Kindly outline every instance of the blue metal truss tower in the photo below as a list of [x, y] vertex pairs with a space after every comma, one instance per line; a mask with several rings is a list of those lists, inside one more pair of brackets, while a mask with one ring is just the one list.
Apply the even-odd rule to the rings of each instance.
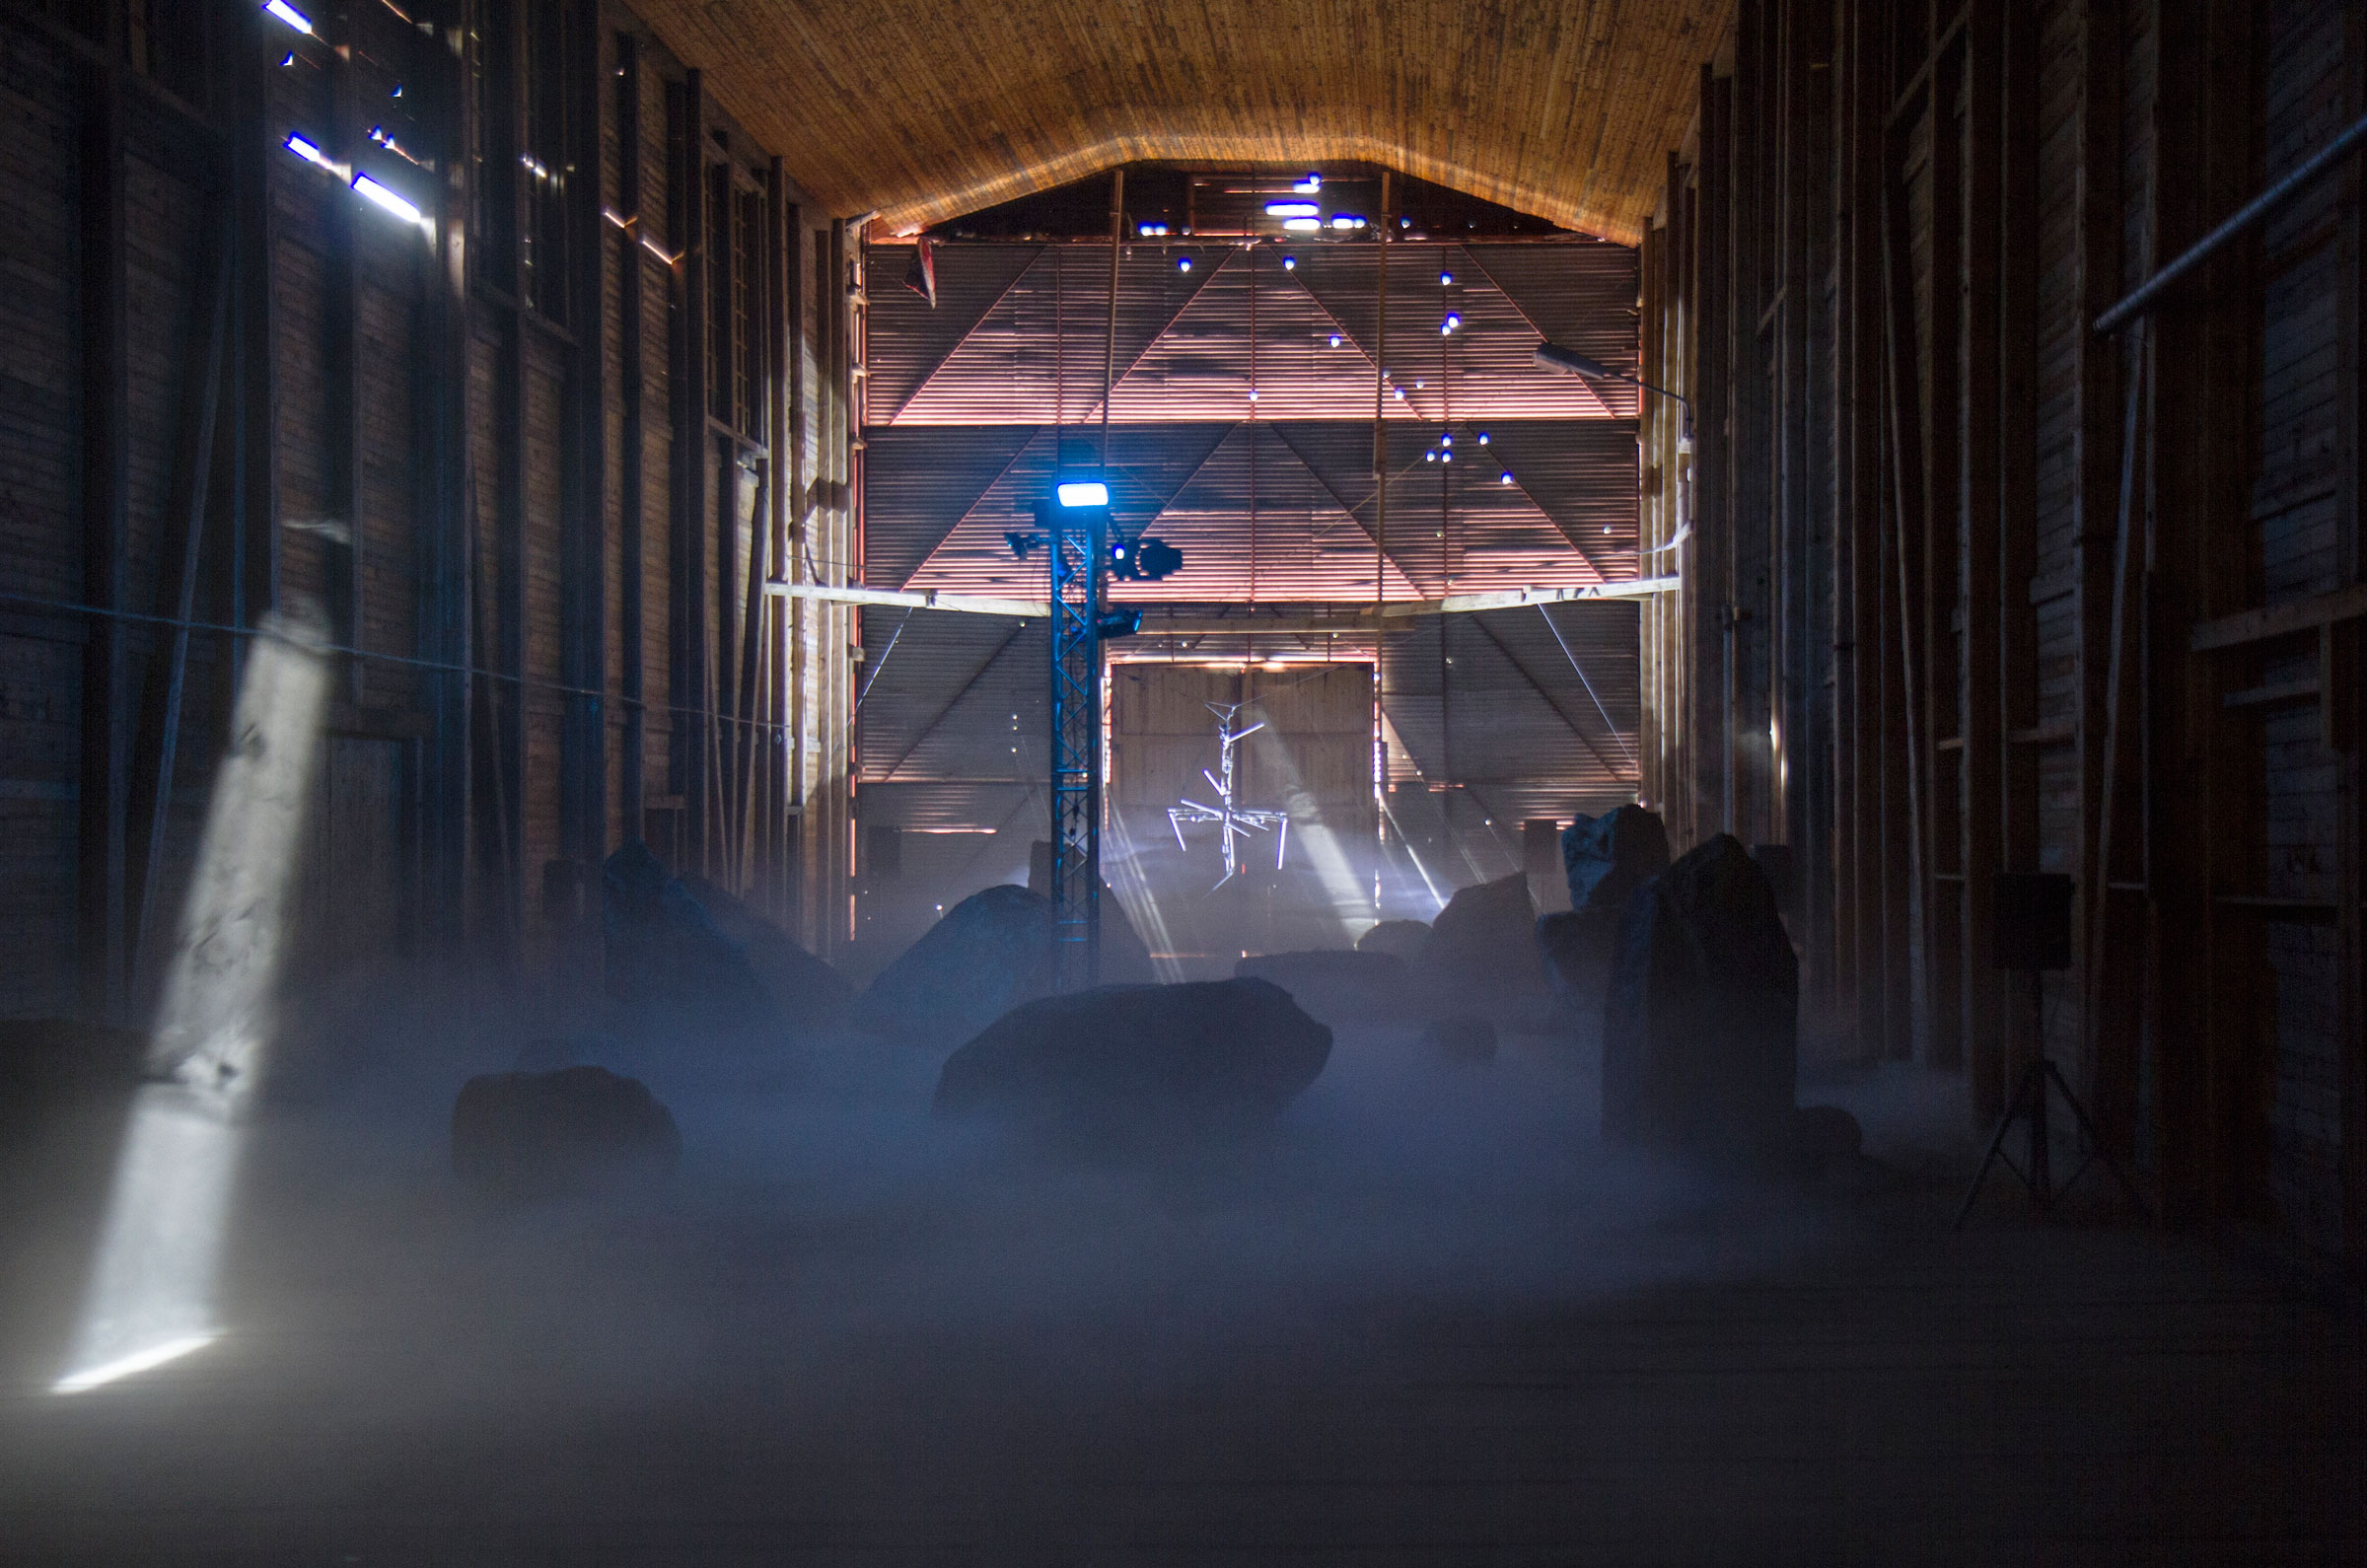
[[1053, 905], [1054, 979], [1057, 990], [1070, 991], [1098, 984], [1100, 957], [1100, 831], [1102, 809], [1102, 648], [1103, 592], [1110, 517], [1108, 508], [1052, 505], [1042, 511], [1050, 580], [1050, 895]]

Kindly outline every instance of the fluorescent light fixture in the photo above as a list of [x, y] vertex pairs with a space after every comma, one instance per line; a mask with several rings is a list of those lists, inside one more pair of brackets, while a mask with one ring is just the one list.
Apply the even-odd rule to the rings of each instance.
[[1320, 192], [1322, 182], [1320, 175], [1312, 173], [1302, 180], [1295, 182], [1292, 188], [1296, 192], [1307, 194]]
[[412, 203], [365, 174], [357, 174], [352, 179], [352, 187], [356, 192], [391, 214], [423, 229], [432, 227], [424, 213]]
[[1300, 218], [1318, 216], [1320, 209], [1316, 203], [1293, 201], [1266, 202], [1264, 210], [1268, 216], [1280, 218]]
[[1286, 219], [1283, 227], [1289, 232], [1311, 232], [1320, 231], [1323, 226], [1319, 219], [1311, 217]]
[[1107, 507], [1110, 503], [1107, 483], [1100, 480], [1063, 480], [1056, 485], [1056, 495], [1060, 505], [1069, 508]]
[[299, 33], [308, 36], [315, 36], [315, 29], [310, 20], [282, 0], [266, 0], [262, 8], [268, 14]]
[[1167, 235], [1169, 231], [1168, 224], [1145, 222], [1138, 224], [1138, 236], [1143, 237], [1159, 237]]
[[321, 169], [341, 175], [342, 171], [314, 144], [300, 135], [290, 134], [283, 144], [294, 154]]
[[53, 1391], [60, 1393], [79, 1392], [161, 1366], [207, 1346], [219, 1336], [214, 1332], [187, 1335], [123, 1357], [115, 1361], [62, 1378], [53, 1385]]
[[1335, 214], [1330, 220], [1330, 226], [1335, 230], [1351, 230], [1366, 226], [1366, 219], [1358, 215], [1346, 214]]

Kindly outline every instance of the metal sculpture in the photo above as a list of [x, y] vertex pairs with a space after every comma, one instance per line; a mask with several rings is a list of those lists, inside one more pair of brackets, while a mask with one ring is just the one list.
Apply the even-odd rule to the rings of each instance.
[[1189, 852], [1182, 830], [1184, 824], [1217, 823], [1226, 872], [1210, 890], [1221, 888], [1243, 870], [1236, 848], [1236, 840], [1254, 832], [1276, 831], [1276, 870], [1281, 870], [1287, 845], [1288, 818], [1283, 812], [1241, 808], [1235, 804], [1235, 748], [1240, 742], [1264, 727], [1263, 721], [1237, 732], [1231, 728], [1241, 705], [1205, 704], [1216, 717], [1220, 749], [1217, 773], [1203, 767], [1202, 774], [1216, 793], [1219, 805], [1213, 808], [1185, 798], [1167, 810], [1180, 849]]

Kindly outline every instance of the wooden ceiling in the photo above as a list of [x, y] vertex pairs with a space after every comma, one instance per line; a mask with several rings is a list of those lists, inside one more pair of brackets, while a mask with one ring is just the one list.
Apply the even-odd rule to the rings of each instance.
[[1684, 138], [1699, 66], [1714, 54], [1734, 0], [1200, 0], [1166, 5], [1155, 0], [638, 0], [637, 7], [682, 61], [705, 71], [710, 92], [752, 133], [784, 155], [790, 177], [835, 215], [878, 211], [888, 233], [910, 229], [1138, 160], [1322, 164], [1366, 159], [1604, 238], [1635, 243], [1657, 202], [1667, 151]]

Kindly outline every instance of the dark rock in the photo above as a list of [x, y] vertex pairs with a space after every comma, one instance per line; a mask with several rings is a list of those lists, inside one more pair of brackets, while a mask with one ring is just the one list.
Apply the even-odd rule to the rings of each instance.
[[523, 1198], [608, 1188], [666, 1176], [680, 1163], [681, 1138], [673, 1116], [640, 1082], [595, 1066], [576, 1066], [549, 1073], [517, 1072], [477, 1076], [464, 1085], [454, 1107], [451, 1132], [454, 1172], [466, 1182], [500, 1197]]
[[1603, 1101], [1604, 1131], [1609, 1137], [1722, 1154], [1761, 1154], [1786, 1141], [1793, 1126], [1797, 1064], [1797, 962], [1765, 877], [1737, 839], [1721, 834], [1691, 851], [1630, 896], [1604, 1011]]
[[1405, 919], [1383, 920], [1366, 931], [1357, 939], [1356, 950], [1361, 953], [1380, 953], [1394, 956], [1409, 963], [1417, 962], [1428, 939], [1431, 928], [1427, 922]]
[[939, 1035], [949, 1039], [966, 1039], [1021, 1002], [1047, 994], [1053, 982], [1050, 901], [1014, 884], [982, 890], [958, 903], [875, 977], [857, 1007], [857, 1023], [879, 1033]]
[[1246, 957], [1235, 963], [1236, 976], [1263, 979], [1283, 988], [1304, 1011], [1327, 1022], [1397, 1017], [1409, 1005], [1411, 974], [1404, 961], [1388, 953], [1338, 950], [1312, 950]]
[[685, 1033], [740, 1037], [776, 1036], [784, 1031], [783, 1017], [757, 977], [746, 949], [720, 927], [707, 910], [637, 839], [609, 857], [603, 872], [603, 922], [608, 995], [623, 1028], [638, 1034]]
[[1469, 1016], [1457, 1016], [1435, 1020], [1422, 1031], [1424, 1043], [1444, 1055], [1456, 1060], [1470, 1062], [1493, 1061], [1497, 1050], [1497, 1033], [1493, 1024], [1484, 1018]]
[[806, 1033], [826, 1030], [841, 1022], [854, 1000], [854, 991], [837, 969], [802, 947], [779, 926], [733, 895], [700, 878], [684, 883], [685, 890], [706, 911], [716, 928], [740, 944], [759, 984], [790, 1029]]
[[1488, 997], [1525, 997], [1544, 990], [1546, 982], [1533, 933], [1537, 914], [1525, 872], [1459, 890], [1432, 923], [1418, 968], [1427, 984], [1452, 995], [1477, 986]]
[[1788, 917], [1796, 912], [1799, 885], [1797, 858], [1791, 844], [1762, 843], [1750, 846], [1750, 854], [1767, 879], [1779, 910]]
[[1669, 868], [1670, 848], [1665, 826], [1657, 814], [1627, 804], [1600, 817], [1579, 816], [1560, 835], [1561, 852], [1573, 911], [1602, 910], [1619, 914], [1636, 888]]
[[1608, 909], [1586, 909], [1541, 915], [1535, 927], [1536, 941], [1557, 1003], [1572, 1018], [1600, 1020], [1620, 928], [1621, 912]]
[[1794, 1149], [1804, 1161], [1820, 1166], [1838, 1160], [1854, 1159], [1862, 1150], [1863, 1138], [1862, 1128], [1852, 1113], [1840, 1106], [1817, 1105], [1799, 1108], [1794, 1114], [1792, 1140]]
[[1162, 1129], [1200, 1132], [1268, 1119], [1317, 1079], [1328, 1057], [1332, 1032], [1300, 1009], [1281, 988], [1254, 977], [1168, 985], [1116, 985], [1035, 1000], [1011, 1011], [955, 1052], [942, 1069], [934, 1105], [941, 1115], [992, 1108], [1059, 1133], [1101, 1135]]

